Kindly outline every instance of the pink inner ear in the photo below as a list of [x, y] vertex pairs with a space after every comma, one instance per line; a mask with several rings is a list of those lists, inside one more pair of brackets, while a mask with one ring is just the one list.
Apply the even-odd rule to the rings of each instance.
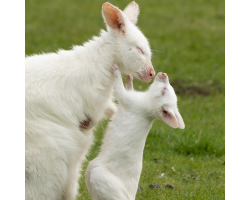
[[119, 10], [115, 7], [108, 3], [104, 3], [103, 6], [103, 13], [107, 24], [112, 28], [116, 28], [120, 29], [122, 25], [124, 25], [122, 18], [122, 16]]
[[164, 89], [163, 87], [161, 91], [162, 95], [164, 95], [167, 90], [167, 88], [165, 86]]
[[185, 128], [185, 124], [183, 120], [181, 115], [180, 114], [178, 110], [177, 111], [176, 113], [175, 111], [175, 115], [176, 117], [178, 122], [178, 126], [180, 129], [184, 129]]
[[163, 110], [162, 113], [162, 120], [170, 126], [174, 128], [177, 128], [178, 127], [178, 123], [176, 118], [173, 112], [169, 110]]

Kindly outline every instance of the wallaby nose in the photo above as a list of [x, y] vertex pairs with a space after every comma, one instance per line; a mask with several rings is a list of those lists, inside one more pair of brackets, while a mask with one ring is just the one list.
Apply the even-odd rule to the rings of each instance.
[[165, 73], [163, 73], [161, 74], [163, 78], [166, 78], [167, 76], [167, 74]]
[[152, 79], [155, 75], [155, 72], [153, 68], [152, 67], [149, 71], [149, 75]]
[[155, 72], [153, 68], [149, 68], [144, 74], [145, 75], [141, 76], [141, 80], [145, 82], [150, 82], [153, 77], [155, 76]]
[[167, 74], [162, 72], [159, 72], [157, 76], [159, 76], [157, 77], [163, 80], [167, 78]]
[[146, 74], [145, 78], [145, 82], [147, 82], [151, 81], [151, 79], [155, 76], [155, 72], [153, 68], [150, 68]]

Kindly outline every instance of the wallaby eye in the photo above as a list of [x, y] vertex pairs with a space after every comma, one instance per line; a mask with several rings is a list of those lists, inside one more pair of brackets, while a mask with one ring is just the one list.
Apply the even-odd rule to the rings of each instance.
[[163, 111], [164, 114], [168, 114], [168, 111], [164, 110]]
[[136, 47], [139, 52], [143, 54], [144, 54], [144, 52], [140, 47]]

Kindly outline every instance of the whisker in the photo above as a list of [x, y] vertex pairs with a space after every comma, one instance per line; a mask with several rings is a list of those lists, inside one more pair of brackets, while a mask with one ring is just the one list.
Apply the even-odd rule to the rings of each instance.
[[153, 52], [152, 54], [152, 58], [157, 58], [157, 57]]
[[153, 49], [150, 50], [152, 51], [161, 52], [165, 52], [163, 51]]
[[155, 67], [154, 66], [155, 74], [156, 74], [161, 71], [157, 68]]
[[152, 54], [152, 58], [154, 59], [158, 59], [158, 57], [154, 54]]

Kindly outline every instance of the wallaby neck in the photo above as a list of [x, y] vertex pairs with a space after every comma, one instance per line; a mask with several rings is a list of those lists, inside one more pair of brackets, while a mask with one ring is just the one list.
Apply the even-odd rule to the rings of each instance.
[[[102, 89], [112, 88], [114, 81], [114, 77], [111, 71], [111, 67], [116, 63], [118, 58], [117, 53], [115, 42], [116, 42], [116, 38], [109, 33], [102, 30], [99, 37], [93, 37], [93, 39], [83, 44], [83, 46], [77, 46], [73, 47], [74, 56], [79, 64], [75, 65], [75, 71], [73, 68], [72, 75], [80, 78], [75, 79], [77, 80], [83, 81], [83, 84], [96, 85], [101, 85], [97, 88], [104, 88]], [[97, 79], [99, 80], [97, 83]]]
[[84, 43], [84, 47], [86, 52], [87, 52], [89, 58], [94, 60], [96, 65], [100, 65], [104, 68], [105, 68], [104, 64], [107, 63], [112, 64], [110, 65], [116, 64], [121, 67], [123, 67], [122, 58], [121, 59], [122, 56], [117, 48], [117, 39], [118, 35], [112, 34], [101, 29], [100, 36], [96, 37], [94, 37], [88, 42]]
[[[105, 139], [106, 141], [113, 140], [110, 147], [106, 146], [104, 151], [106, 151], [106, 148], [116, 149], [115, 158], [118, 154], [118, 157], [126, 157], [126, 162], [130, 162], [132, 163], [137, 161], [141, 162], [143, 156], [143, 152], [147, 136], [152, 125], [152, 120], [149, 119], [142, 115], [134, 114], [136, 113], [125, 112], [119, 113], [119, 109], [109, 126]], [[111, 151], [107, 150], [107, 153]]]

